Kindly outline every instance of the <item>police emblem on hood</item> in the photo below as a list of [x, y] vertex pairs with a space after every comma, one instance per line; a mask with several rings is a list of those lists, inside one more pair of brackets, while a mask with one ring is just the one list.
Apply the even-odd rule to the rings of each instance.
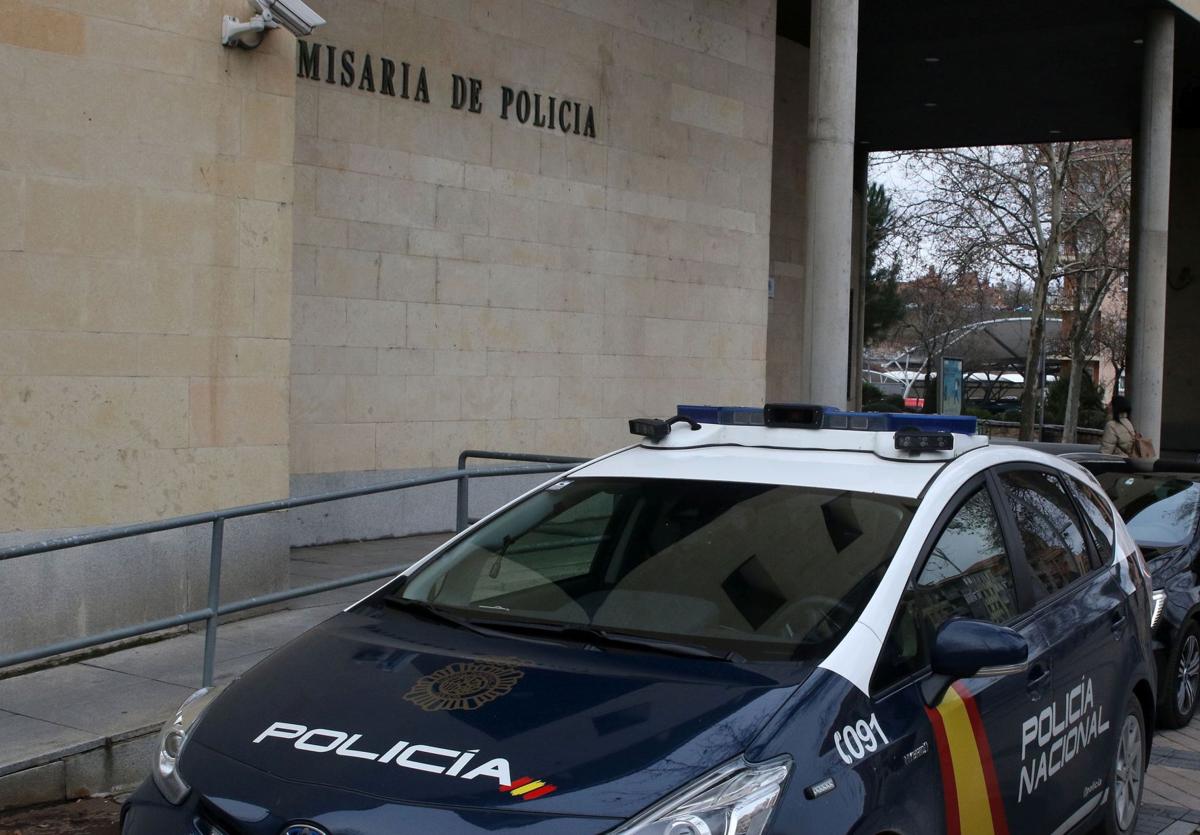
[[425, 711], [460, 710], [475, 710], [509, 693], [523, 676], [523, 672], [509, 665], [483, 662], [461, 662], [451, 664], [419, 679], [403, 697]]

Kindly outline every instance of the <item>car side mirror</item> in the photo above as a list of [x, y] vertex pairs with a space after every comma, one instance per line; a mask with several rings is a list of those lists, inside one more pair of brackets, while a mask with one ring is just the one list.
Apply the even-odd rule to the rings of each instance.
[[954, 679], [984, 676], [1000, 676], [1023, 672], [1028, 668], [1028, 643], [1022, 635], [1011, 628], [984, 621], [968, 619], [954, 619], [944, 623], [937, 632], [931, 652], [931, 668], [933, 673]]
[[985, 676], [1001, 676], [1024, 672], [1029, 666], [1027, 641], [1021, 634], [1010, 628], [985, 621], [960, 618], [944, 622], [935, 636], [930, 656], [931, 675], [922, 681], [921, 690], [927, 704], [934, 706], [940, 702], [948, 687], [957, 679]]

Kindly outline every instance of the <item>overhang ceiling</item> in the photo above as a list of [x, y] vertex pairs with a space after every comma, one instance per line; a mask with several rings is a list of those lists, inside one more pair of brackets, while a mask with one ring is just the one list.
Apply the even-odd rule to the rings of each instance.
[[[855, 133], [860, 144], [871, 151], [1130, 137], [1136, 132], [1140, 104], [1143, 43], [1148, 10], [1166, 5], [1155, 0], [1013, 0], [998, 3], [976, 0], [860, 0], [858, 87]], [[1176, 126], [1200, 127], [1200, 22], [1182, 13], [1177, 20]], [[810, 5], [804, 0], [779, 0], [779, 35], [808, 44]]]

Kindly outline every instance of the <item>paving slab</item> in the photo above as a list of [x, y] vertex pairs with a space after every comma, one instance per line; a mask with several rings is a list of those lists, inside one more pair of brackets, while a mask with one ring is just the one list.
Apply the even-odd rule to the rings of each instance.
[[[201, 686], [205, 639], [203, 634], [194, 633], [167, 640], [134, 647], [87, 660], [83, 664], [167, 683], [197, 688]], [[219, 631], [214, 671], [218, 679], [232, 677], [245, 670], [245, 665], [237, 663], [241, 658], [259, 653], [262, 648], [256, 644], [243, 644]]]
[[454, 534], [446, 533], [416, 536], [407, 538], [343, 543], [292, 549], [292, 564], [301, 570], [312, 564], [323, 564], [332, 566], [342, 573], [335, 576], [344, 576], [366, 570], [411, 564], [442, 544]]
[[105, 737], [160, 722], [192, 692], [193, 688], [150, 679], [84, 664], [71, 664], [0, 681], [0, 709]]
[[0, 774], [5, 773], [7, 766], [89, 743], [96, 739], [95, 734], [43, 720], [6, 711], [0, 711]]

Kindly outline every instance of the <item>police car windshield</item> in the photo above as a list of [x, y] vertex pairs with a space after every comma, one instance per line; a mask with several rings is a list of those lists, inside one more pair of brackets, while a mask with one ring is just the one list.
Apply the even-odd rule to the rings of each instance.
[[911, 499], [790, 486], [662, 479], [580, 479], [563, 481], [521, 502], [449, 549], [389, 594], [427, 603], [466, 619], [564, 624], [680, 641], [753, 660], [773, 660], [824, 656], [854, 623], [879, 582], [912, 516]]
[[1200, 485], [1189, 478], [1162, 474], [1135, 474], [1111, 472], [1099, 476], [1102, 485], [1113, 500], [1134, 540], [1144, 549], [1165, 550], [1190, 542], [1195, 532], [1200, 511]]

